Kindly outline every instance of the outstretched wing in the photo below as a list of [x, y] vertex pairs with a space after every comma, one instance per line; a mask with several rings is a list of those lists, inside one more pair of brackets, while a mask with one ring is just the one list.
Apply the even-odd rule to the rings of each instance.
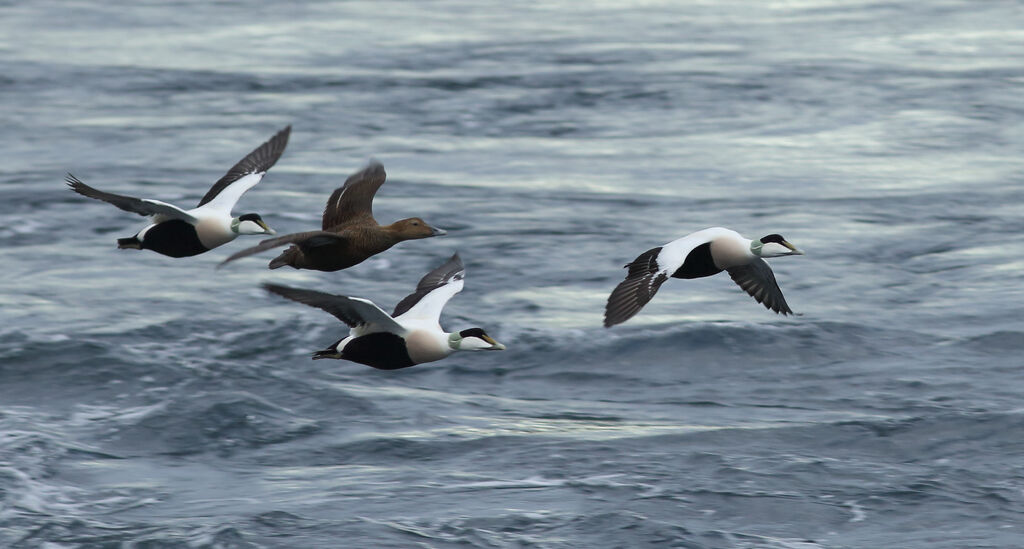
[[395, 308], [392, 316], [397, 318], [401, 315], [438, 320], [443, 307], [454, 295], [462, 290], [464, 284], [465, 268], [457, 252], [444, 264], [428, 273], [420, 280], [414, 293], [410, 294], [401, 300]]
[[295, 288], [276, 284], [267, 283], [262, 286], [268, 291], [281, 296], [328, 312], [352, 328], [364, 326], [368, 328], [376, 328], [401, 335], [406, 331], [389, 315], [369, 300], [337, 295], [311, 290]]
[[71, 189], [80, 194], [87, 197], [107, 202], [123, 210], [145, 216], [153, 216], [157, 215], [164, 216], [168, 219], [179, 219], [193, 224], [198, 221], [194, 216], [175, 206], [164, 202], [148, 199], [142, 199], [101, 191], [85, 184], [70, 173], [65, 176], [65, 181]]
[[661, 246], [642, 253], [632, 262], [625, 266], [629, 269], [625, 280], [615, 288], [607, 301], [604, 320], [604, 327], [610, 327], [623, 322], [635, 315], [646, 303], [650, 301], [668, 277], [666, 269], [658, 264], [658, 257], [662, 250]]
[[757, 258], [748, 265], [726, 269], [734, 281], [758, 302], [763, 304], [766, 308], [783, 315], [793, 314], [786, 301], [770, 267], [763, 259]]
[[336, 243], [348, 239], [343, 234], [321, 231], [307, 231], [298, 233], [293, 233], [265, 240], [256, 245], [242, 250], [230, 256], [218, 264], [218, 268], [232, 261], [259, 253], [274, 248], [289, 244], [294, 244], [304, 249], [323, 245]]
[[273, 166], [283, 153], [287, 144], [290, 134], [290, 125], [281, 130], [270, 139], [255, 149], [237, 163], [221, 178], [217, 181], [200, 201], [197, 207], [208, 204], [213, 208], [227, 212], [231, 210], [242, 195], [248, 190], [261, 181], [266, 172]]
[[322, 228], [326, 230], [361, 217], [366, 218], [375, 223], [372, 212], [372, 202], [376, 192], [385, 181], [386, 173], [382, 165], [376, 161], [372, 161], [367, 167], [349, 177], [342, 187], [335, 190], [330, 197], [323, 213]]

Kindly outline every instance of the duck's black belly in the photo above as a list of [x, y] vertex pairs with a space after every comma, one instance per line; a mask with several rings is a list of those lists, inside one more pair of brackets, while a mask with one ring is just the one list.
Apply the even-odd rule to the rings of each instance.
[[710, 243], [704, 243], [694, 248], [687, 256], [682, 266], [674, 272], [671, 276], [676, 278], [689, 279], [705, 277], [713, 275], [723, 271], [715, 265], [711, 253]]
[[405, 340], [395, 334], [387, 332], [378, 332], [353, 339], [341, 350], [341, 358], [384, 370], [393, 370], [409, 367], [415, 364], [409, 356]]
[[194, 226], [184, 221], [175, 219], [160, 223], [145, 232], [144, 238], [141, 243], [143, 249], [147, 249], [172, 257], [186, 257], [200, 254], [209, 250], [201, 242]]

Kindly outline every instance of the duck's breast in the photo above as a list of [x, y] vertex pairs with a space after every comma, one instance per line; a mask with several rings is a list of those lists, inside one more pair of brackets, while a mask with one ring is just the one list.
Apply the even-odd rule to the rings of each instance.
[[212, 249], [222, 245], [235, 239], [237, 235], [230, 229], [230, 219], [226, 219], [219, 217], [209, 216], [199, 217], [198, 221], [195, 225], [195, 231], [199, 239], [207, 249]]
[[452, 352], [447, 340], [447, 335], [439, 330], [435, 331], [423, 329], [417, 329], [409, 332], [405, 337], [407, 350], [411, 359], [417, 364], [439, 360], [448, 356]]
[[710, 243], [710, 251], [715, 265], [721, 269], [727, 269], [733, 267], [747, 264], [752, 260], [752, 256], [749, 250], [750, 242], [744, 239], [737, 234], [733, 233], [719, 236], [713, 239]]

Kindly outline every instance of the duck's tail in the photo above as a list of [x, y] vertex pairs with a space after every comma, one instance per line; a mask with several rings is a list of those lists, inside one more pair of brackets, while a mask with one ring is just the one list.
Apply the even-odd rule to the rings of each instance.
[[341, 353], [336, 350], [338, 349], [330, 348], [328, 349], [314, 352], [312, 356], [312, 360], [325, 359], [342, 359]]
[[293, 246], [289, 248], [269, 262], [269, 269], [276, 269], [288, 265], [295, 266], [295, 260], [299, 252], [298, 248]]
[[119, 238], [117, 241], [119, 249], [142, 249], [142, 242], [135, 236], [125, 238]]

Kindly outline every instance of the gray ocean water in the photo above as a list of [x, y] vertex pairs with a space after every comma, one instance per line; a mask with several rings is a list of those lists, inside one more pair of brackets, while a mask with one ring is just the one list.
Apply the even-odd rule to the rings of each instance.
[[[1024, 35], [1021, 2], [820, 0], [479, 3], [441, 0], [428, 2], [3, 2], [0, 9], [0, 546], [16, 548], [840, 548], [1024, 548]], [[191, 205], [240, 157], [290, 123], [294, 133], [282, 159], [235, 210], [258, 212], [281, 233], [315, 228], [328, 193], [375, 157], [390, 173], [374, 205], [382, 223], [417, 214], [450, 234], [403, 244], [354, 268], [334, 273], [265, 269], [270, 253], [213, 269], [224, 257], [259, 240], [248, 236], [204, 255], [183, 259], [115, 249], [115, 238], [133, 235], [144, 219], [68, 192], [61, 179], [69, 171], [100, 189]], [[406, 370], [383, 372], [352, 363], [308, 359], [346, 332], [334, 317], [266, 294], [258, 286], [268, 281], [363, 297], [389, 308], [456, 250], [467, 263], [466, 289], [449, 303], [441, 322], [448, 330], [480, 326], [509, 347], [502, 353], [464, 353]], [[720, 224], [752, 238], [780, 232], [808, 255], [770, 260], [796, 317], [777, 317], [744, 294], [727, 276], [669, 282], [637, 317], [608, 331], [600, 326], [604, 301], [637, 254], [699, 229]]]

